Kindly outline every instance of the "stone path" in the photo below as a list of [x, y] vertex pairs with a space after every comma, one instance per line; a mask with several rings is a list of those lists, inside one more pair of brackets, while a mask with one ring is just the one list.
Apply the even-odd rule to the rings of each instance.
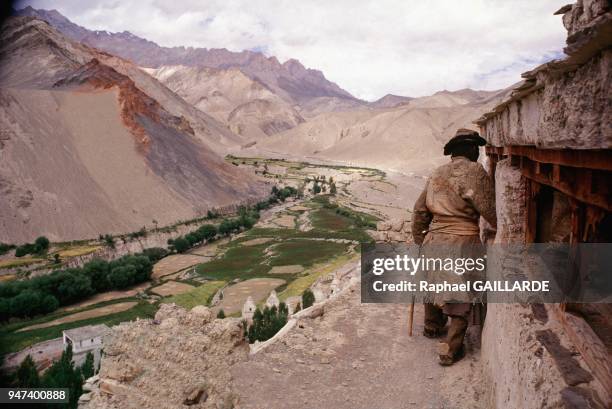
[[473, 334], [468, 341], [468, 356], [453, 367], [442, 367], [437, 364], [436, 349], [437, 342], [421, 336], [423, 311], [422, 306], [416, 306], [414, 336], [409, 338], [407, 331], [407, 305], [386, 305], [360, 304], [358, 287], [325, 305], [324, 316], [314, 319], [303, 319], [282, 339], [256, 355], [251, 356], [249, 361], [237, 364], [232, 370], [234, 391], [240, 395], [239, 409], [268, 408], [324, 408], [345, 409], [440, 408], [486, 408], [480, 378], [479, 352], [471, 339], [476, 338]]

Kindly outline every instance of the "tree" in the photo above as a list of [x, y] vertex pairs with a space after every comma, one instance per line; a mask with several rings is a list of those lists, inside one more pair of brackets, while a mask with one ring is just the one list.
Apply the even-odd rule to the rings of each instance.
[[223, 309], [220, 309], [217, 314], [217, 318], [222, 319], [224, 319], [226, 317]]
[[136, 274], [136, 270], [134, 266], [130, 265], [123, 266], [119, 266], [112, 269], [108, 276], [108, 281], [111, 288], [122, 289], [127, 287], [134, 283], [134, 277]]
[[20, 388], [36, 388], [41, 387], [40, 380], [36, 366], [31, 356], [28, 354], [24, 360], [21, 363], [16, 373], [16, 386]]
[[211, 224], [204, 224], [197, 230], [199, 234], [204, 240], [209, 241], [215, 237], [217, 233], [217, 227]]
[[238, 229], [240, 225], [238, 221], [233, 219], [224, 219], [219, 226], [218, 230], [220, 235], [227, 235]]
[[41, 236], [36, 239], [34, 244], [36, 246], [39, 253], [45, 252], [48, 250], [50, 242], [49, 239], [44, 236]]
[[39, 292], [31, 289], [27, 289], [10, 299], [10, 315], [18, 317], [31, 317], [39, 313], [40, 313], [40, 305], [41, 297]]
[[58, 293], [57, 296], [60, 303], [64, 305], [85, 297], [93, 293], [94, 291], [91, 285], [91, 279], [87, 276], [81, 273], [81, 270], [77, 269], [71, 269], [63, 271], [63, 280], [57, 289]]
[[78, 369], [75, 369], [72, 360], [72, 348], [70, 344], [62, 354], [59, 360], [54, 363], [45, 373], [43, 377], [43, 385], [47, 388], [69, 388], [69, 401], [68, 408], [77, 408], [78, 400], [82, 393], [82, 387], [83, 379], [81, 373]]
[[81, 367], [81, 372], [84, 380], [85, 380], [93, 376], [95, 371], [94, 366], [94, 357], [92, 353], [88, 351], [85, 361]]
[[0, 298], [0, 322], [2, 322], [6, 321], [11, 317], [11, 313], [10, 300], [6, 298]]
[[288, 313], [287, 307], [284, 303], [280, 303], [278, 310], [275, 305], [272, 308], [264, 307], [263, 312], [257, 308], [253, 317], [253, 324], [248, 328], [247, 335], [250, 343], [254, 343], [256, 341], [264, 341], [272, 337], [287, 323]]
[[111, 235], [107, 234], [103, 236], [102, 237], [102, 238], [106, 246], [107, 246], [110, 248], [115, 248], [115, 243], [114, 239]]
[[50, 313], [56, 310], [59, 306], [59, 302], [56, 297], [50, 294], [44, 295], [40, 303], [40, 312], [43, 313]]
[[190, 244], [189, 243], [185, 238], [181, 237], [175, 239], [172, 244], [177, 253], [182, 253], [186, 251], [190, 248]]
[[90, 278], [91, 284], [95, 291], [96, 292], [101, 292], [106, 291], [110, 289], [110, 284], [107, 279], [108, 274], [110, 270], [109, 262], [101, 259], [94, 259], [87, 263], [83, 268], [84, 273]]
[[315, 300], [315, 298], [313, 292], [309, 289], [307, 289], [303, 292], [302, 297], [302, 304], [304, 309], [309, 307], [313, 305]]
[[314, 185], [313, 186], [313, 192], [315, 195], [320, 193], [321, 192], [321, 188], [317, 182], [315, 181]]
[[18, 257], [22, 257], [28, 254], [35, 253], [37, 249], [35, 245], [30, 243], [26, 243], [26, 244], [20, 246], [16, 248], [15, 252], [15, 256]]
[[0, 255], [2, 255], [6, 253], [12, 249], [15, 248], [15, 245], [9, 244], [4, 243], [0, 242]]
[[148, 248], [144, 250], [143, 250], [142, 254], [145, 256], [149, 259], [151, 263], [154, 263], [160, 260], [168, 255], [168, 251], [166, 249], [157, 247], [152, 247], [154, 248]]
[[192, 232], [187, 234], [183, 237], [188, 241], [190, 247], [191, 247], [200, 242], [203, 239], [196, 233]]

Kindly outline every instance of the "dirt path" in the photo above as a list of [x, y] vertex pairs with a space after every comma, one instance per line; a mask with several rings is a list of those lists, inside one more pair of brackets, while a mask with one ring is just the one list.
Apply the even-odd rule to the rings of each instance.
[[357, 290], [342, 296], [327, 305], [324, 316], [315, 320], [303, 319], [286, 337], [232, 369], [235, 390], [240, 396], [240, 408], [302, 408], [306, 407], [343, 409], [374, 408], [428, 408], [477, 409], [486, 407], [479, 381], [480, 366], [477, 358], [479, 353], [472, 342], [468, 342], [468, 355], [464, 360], [452, 367], [443, 368], [436, 363], [436, 342], [421, 336], [423, 311], [421, 305], [416, 308], [414, 337], [407, 336], [407, 307], [399, 305], [384, 305], [360, 304]]

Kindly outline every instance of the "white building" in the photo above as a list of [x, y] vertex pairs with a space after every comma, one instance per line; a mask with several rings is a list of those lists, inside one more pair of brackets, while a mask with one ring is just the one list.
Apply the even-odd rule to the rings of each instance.
[[101, 350], [103, 347], [103, 337], [110, 331], [109, 327], [103, 324], [98, 325], [90, 325], [63, 331], [63, 340], [64, 348], [67, 348], [68, 344], [72, 346], [73, 354], [73, 361], [76, 365], [80, 365], [85, 359], [87, 352], [92, 352], [96, 365], [99, 362]]
[[256, 309], [256, 306], [251, 296], [249, 296], [245, 302], [243, 306], [242, 313], [242, 318], [246, 320], [247, 322], [251, 322], [253, 318], [254, 313]]
[[275, 290], [272, 290], [267, 300], [265, 305], [269, 308], [271, 308], [274, 306], [278, 308], [280, 303], [277, 295]]

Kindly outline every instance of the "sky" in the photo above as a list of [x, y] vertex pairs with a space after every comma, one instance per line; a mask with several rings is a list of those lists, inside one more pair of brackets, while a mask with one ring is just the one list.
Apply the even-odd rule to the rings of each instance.
[[164, 46], [187, 46], [211, 48], [226, 48], [233, 51], [256, 50], [284, 61], [291, 58], [299, 59], [306, 67], [322, 70], [326, 77], [357, 97], [372, 101], [389, 93], [415, 97], [432, 94], [438, 91], [467, 88], [491, 90], [505, 88], [519, 81], [521, 73], [549, 60], [562, 57], [566, 34], [560, 17], [552, 14], [568, 0], [296, 0], [148, 0], [132, 1], [110, 0], [25, 0], [17, 4], [18, 9], [30, 4], [33, 8], [56, 9], [75, 23], [94, 30], [122, 31], [126, 30]]

